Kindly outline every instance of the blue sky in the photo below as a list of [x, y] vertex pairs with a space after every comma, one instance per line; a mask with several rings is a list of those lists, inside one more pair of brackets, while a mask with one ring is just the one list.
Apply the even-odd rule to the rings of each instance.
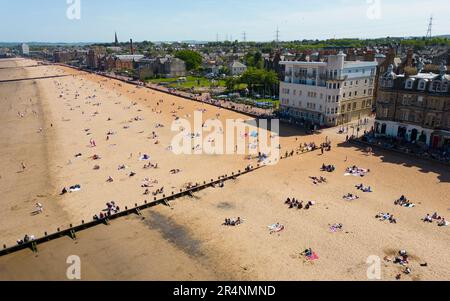
[[[274, 40], [277, 26], [279, 27], [281, 40], [337, 38], [351, 37], [366, 38], [390, 36], [420, 36], [426, 34], [429, 16], [433, 14], [434, 20], [433, 34], [450, 34], [450, 0], [444, 0], [209, 0], [38, 0], [0, 0], [1, 18], [0, 41], [5, 42], [39, 41], [54, 42], [111, 42], [114, 38], [114, 31], [117, 31], [121, 42], [132, 38], [136, 41], [216, 40], [216, 34], [223, 41], [226, 37], [241, 40], [245, 31], [249, 41], [267, 41]], [[68, 6], [67, 1], [81, 1], [81, 17], [78, 21], [68, 19], [66, 13]], [[379, 1], [381, 10], [372, 9]]]

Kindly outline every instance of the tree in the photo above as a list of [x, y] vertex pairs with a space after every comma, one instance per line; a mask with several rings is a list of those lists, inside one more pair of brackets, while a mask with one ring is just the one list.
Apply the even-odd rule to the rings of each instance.
[[263, 69], [250, 68], [240, 77], [240, 82], [248, 85], [250, 91], [253, 92], [257, 91], [261, 92], [265, 95], [269, 90], [271, 94], [275, 89], [275, 88], [278, 83], [278, 78], [276, 73], [272, 71], [267, 71]]
[[235, 86], [238, 84], [239, 84], [239, 79], [234, 77], [228, 77], [225, 82], [225, 85], [228, 91], [234, 91]]
[[202, 58], [201, 54], [195, 51], [189, 50], [182, 50], [177, 52], [176, 51], [175, 57], [176, 57], [182, 60], [186, 63], [186, 66], [187, 70], [194, 70], [200, 67], [202, 62]]

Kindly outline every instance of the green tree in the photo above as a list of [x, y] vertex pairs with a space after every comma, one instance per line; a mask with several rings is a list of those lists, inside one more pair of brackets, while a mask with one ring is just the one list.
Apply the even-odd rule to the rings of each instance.
[[189, 50], [183, 50], [176, 52], [175, 57], [176, 57], [182, 60], [186, 63], [186, 67], [188, 71], [198, 69], [201, 65], [202, 61], [202, 57], [201, 54], [195, 51]]

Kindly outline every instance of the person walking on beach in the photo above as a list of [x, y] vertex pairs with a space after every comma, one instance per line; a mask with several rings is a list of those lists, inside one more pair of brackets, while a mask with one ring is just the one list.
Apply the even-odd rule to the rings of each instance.
[[22, 161], [21, 164], [22, 172], [25, 172], [26, 168], [26, 167]]

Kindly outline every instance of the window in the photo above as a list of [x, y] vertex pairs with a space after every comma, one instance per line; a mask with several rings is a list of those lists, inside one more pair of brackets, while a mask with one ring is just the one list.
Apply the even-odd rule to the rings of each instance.
[[434, 81], [432, 84], [431, 91], [439, 91], [440, 89], [440, 82], [438, 81]]
[[405, 88], [408, 89], [412, 89], [413, 85], [413, 81], [414, 80], [410, 79], [406, 81], [406, 85]]

